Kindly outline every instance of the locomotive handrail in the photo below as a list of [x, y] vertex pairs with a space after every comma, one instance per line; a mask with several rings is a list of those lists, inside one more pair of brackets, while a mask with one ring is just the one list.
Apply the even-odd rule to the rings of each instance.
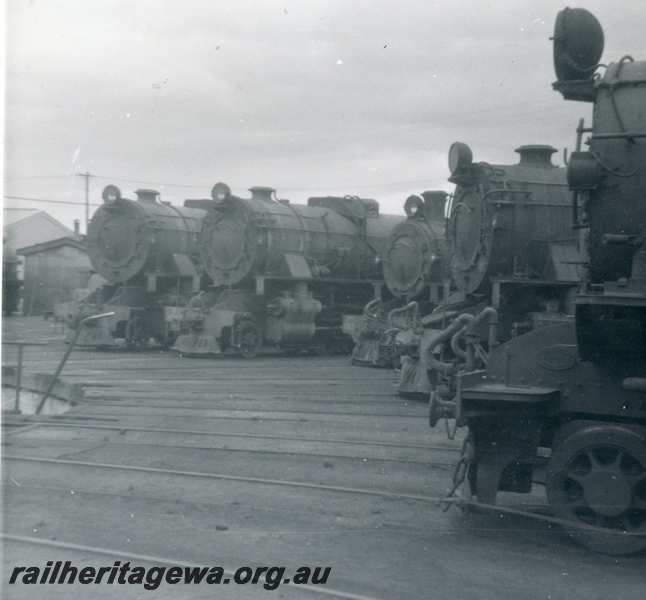
[[613, 139], [636, 138], [646, 138], [646, 132], [615, 132], [611, 133], [594, 133], [591, 135], [591, 139]]
[[618, 177], [627, 178], [633, 177], [635, 175], [640, 171], [640, 166], [635, 167], [632, 171], [624, 172], [621, 171], [617, 168], [612, 168], [608, 167], [597, 153], [590, 149], [589, 151], [590, 153], [601, 167], [610, 173]]
[[[512, 178], [509, 178], [505, 181], [514, 183], [523, 184], [542, 185], [567, 187], [568, 184], [565, 182], [549, 181], [539, 181], [527, 179], [520, 180]], [[505, 192], [522, 193], [531, 193], [527, 190], [517, 190], [506, 188], [504, 190]]]

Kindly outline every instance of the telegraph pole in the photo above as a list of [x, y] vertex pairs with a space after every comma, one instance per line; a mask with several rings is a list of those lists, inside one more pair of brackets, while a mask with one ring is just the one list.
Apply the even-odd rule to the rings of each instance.
[[89, 217], [89, 181], [92, 176], [88, 171], [84, 173], [77, 173], [78, 176], [85, 178], [85, 230], [86, 236], [88, 231]]

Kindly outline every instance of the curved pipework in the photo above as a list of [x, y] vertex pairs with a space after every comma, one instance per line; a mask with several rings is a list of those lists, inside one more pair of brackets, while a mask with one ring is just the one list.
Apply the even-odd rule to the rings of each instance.
[[381, 304], [381, 299], [375, 298], [366, 304], [363, 310], [364, 316], [374, 319], [378, 319], [378, 310]]
[[472, 327], [474, 327], [488, 319], [489, 320], [488, 341], [488, 347], [490, 352], [497, 344], [497, 336], [498, 314], [497, 309], [490, 307], [486, 307], [477, 315]]
[[[429, 368], [448, 375], [457, 371], [460, 367], [459, 363], [442, 361], [434, 357], [434, 350], [440, 345], [450, 340], [450, 346], [456, 356], [464, 361], [463, 368], [468, 371], [473, 370], [476, 364], [476, 345], [477, 337], [476, 328], [486, 320], [489, 320], [488, 341], [488, 346], [490, 350], [497, 344], [497, 334], [498, 312], [492, 307], [486, 307], [476, 316], [465, 313], [460, 315], [446, 328], [436, 336], [426, 341], [422, 340], [422, 345], [419, 355], [427, 358]], [[460, 341], [464, 336], [466, 340], [466, 348], [461, 347]]]
[[393, 309], [388, 313], [388, 324], [394, 328], [392, 320], [395, 316], [405, 312], [412, 311], [412, 320], [414, 324], [417, 321], [419, 309], [419, 305], [416, 301], [412, 301], [402, 307]]
[[[477, 345], [478, 338], [476, 328], [486, 320], [489, 320], [488, 341], [489, 352], [495, 347], [497, 340], [498, 311], [492, 307], [486, 307], [476, 317], [469, 314], [462, 314], [449, 326], [422, 348], [420, 356], [428, 357], [429, 367], [441, 372], [446, 376], [462, 369], [469, 371], [476, 369], [476, 357], [486, 364], [488, 357]], [[459, 422], [460, 418], [457, 414], [458, 398], [457, 392], [451, 399], [443, 399], [449, 394], [450, 386], [441, 386], [431, 392], [430, 403], [429, 422], [432, 428], [436, 425], [440, 418], [456, 418]], [[433, 352], [438, 345], [445, 342], [450, 337], [451, 350], [460, 358], [464, 360], [463, 364], [443, 362], [434, 357]], [[466, 340], [466, 351], [460, 347], [459, 341], [464, 336]], [[456, 426], [463, 424], [456, 421]], [[453, 434], [448, 434], [451, 439]]]
[[460, 341], [469, 329], [469, 326], [465, 324], [465, 325], [452, 336], [450, 343], [451, 348], [456, 356], [463, 359], [467, 359], [467, 349], [463, 349], [460, 345]]
[[447, 375], [457, 370], [457, 364], [436, 359], [433, 354], [434, 350], [440, 345], [452, 339], [455, 334], [461, 331], [464, 326], [470, 324], [474, 319], [473, 315], [463, 313], [457, 317], [450, 325], [436, 335], [436, 336], [426, 340], [422, 338], [420, 350], [420, 360], [428, 360], [428, 368], [435, 370]]

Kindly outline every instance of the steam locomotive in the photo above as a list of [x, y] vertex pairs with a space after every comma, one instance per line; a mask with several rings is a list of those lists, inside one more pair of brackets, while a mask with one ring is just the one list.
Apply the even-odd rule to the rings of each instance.
[[217, 183], [212, 190], [212, 202], [203, 221], [198, 245], [202, 264], [212, 287], [194, 296], [182, 314], [182, 332], [172, 349], [186, 355], [215, 355], [230, 351], [245, 357], [254, 356], [262, 346], [291, 351], [306, 349], [349, 351], [352, 341], [342, 333], [343, 315], [359, 311], [369, 298], [378, 295], [382, 283], [380, 261], [387, 235], [401, 217], [380, 214], [377, 201], [355, 197], [317, 197], [309, 199], [307, 205], [298, 205], [276, 198], [274, 188], [252, 187], [250, 198], [236, 197], [225, 183]]
[[[553, 40], [556, 81], [552, 86], [566, 99], [594, 104], [592, 126], [578, 122], [576, 151], [571, 154], [567, 168], [571, 224], [582, 236], [586, 268], [574, 305], [574, 319], [539, 328], [510, 339], [490, 352], [485, 364], [479, 359], [473, 328], [487, 316], [461, 315], [422, 349], [436, 376], [430, 397], [430, 422], [433, 427], [442, 417], [455, 418], [457, 425], [469, 427], [464, 449], [454, 476], [453, 493], [461, 491], [462, 501], [483, 507], [495, 505], [499, 492], [529, 493], [535, 480], [542, 479], [555, 517], [575, 540], [593, 550], [610, 554], [629, 554], [646, 548], [646, 175], [646, 63], [626, 56], [606, 67], [599, 65], [604, 43], [603, 29], [595, 17], [586, 10], [566, 8], [557, 15]], [[459, 362], [442, 361], [436, 352], [450, 344], [459, 350]], [[472, 243], [463, 240], [462, 255], [477, 256]], [[477, 285], [478, 277], [466, 271], [468, 288]], [[498, 307], [490, 306], [486, 313], [495, 317]]]
[[187, 200], [184, 207], [176, 207], [160, 201], [158, 191], [142, 189], [136, 191], [137, 200], [126, 199], [115, 185], [108, 185], [103, 191], [103, 205], [95, 212], [88, 226], [87, 243], [90, 260], [94, 270], [108, 282], [82, 301], [68, 317], [70, 329], [75, 330], [84, 316], [98, 312], [115, 312], [114, 316], [84, 327], [78, 340], [79, 345], [107, 348], [123, 345], [132, 349], [171, 345], [179, 331], [179, 310], [195, 292], [204, 285], [199, 265], [198, 238], [205, 211], [203, 207], [205, 201]]
[[[496, 309], [495, 318], [492, 312], [472, 331], [478, 341], [478, 354], [484, 362], [492, 345], [546, 324], [572, 321], [574, 317], [574, 297], [580, 276], [582, 258], [579, 250], [578, 233], [572, 229], [570, 201], [565, 169], [554, 166], [550, 159], [556, 149], [545, 145], [524, 145], [515, 150], [520, 156], [519, 164], [494, 165], [484, 162], [474, 163], [471, 149], [465, 143], [455, 142], [449, 150], [450, 181], [456, 184], [446, 227], [446, 250], [443, 256], [451, 283], [443, 286], [445, 299], [430, 312], [423, 312], [415, 324], [396, 335], [397, 352], [401, 354], [399, 394], [427, 397], [433, 385], [427, 374], [432, 370], [425, 348], [435, 340], [437, 333], [464, 311], [476, 316], [487, 304]], [[433, 352], [442, 354], [445, 361], [464, 357], [464, 351], [454, 344], [445, 350], [434, 344]], [[419, 253], [403, 258], [415, 266], [429, 260]], [[418, 310], [417, 302], [409, 304], [414, 314]], [[494, 325], [496, 329], [495, 340], [490, 336]]]
[[449, 298], [448, 249], [446, 239], [446, 220], [445, 213], [448, 197], [445, 191], [425, 191], [420, 195], [410, 195], [404, 203], [405, 221], [397, 224], [390, 233], [385, 247], [382, 264], [386, 292], [381, 299], [373, 299], [364, 308], [362, 318], [344, 322], [345, 329], [352, 334], [355, 342], [352, 358], [354, 364], [365, 366], [392, 367], [398, 363], [398, 349], [418, 339], [422, 327], [420, 317], [431, 312], [434, 307]]

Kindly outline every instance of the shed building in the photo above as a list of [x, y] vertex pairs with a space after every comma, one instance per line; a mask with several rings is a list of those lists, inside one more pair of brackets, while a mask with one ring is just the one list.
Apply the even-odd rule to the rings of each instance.
[[56, 304], [73, 300], [75, 290], [87, 287], [92, 270], [84, 243], [72, 237], [65, 237], [17, 249], [17, 253], [24, 257], [23, 315], [38, 315], [53, 313]]

